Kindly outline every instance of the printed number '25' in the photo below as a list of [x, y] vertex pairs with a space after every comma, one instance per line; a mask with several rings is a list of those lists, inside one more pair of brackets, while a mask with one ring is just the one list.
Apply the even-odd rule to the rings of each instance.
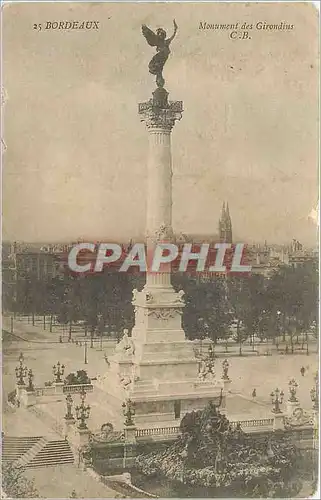
[[42, 28], [41, 24], [37, 23], [39, 24], [35, 23], [33, 26], [34, 31], [35, 30], [39, 30], [39, 32]]

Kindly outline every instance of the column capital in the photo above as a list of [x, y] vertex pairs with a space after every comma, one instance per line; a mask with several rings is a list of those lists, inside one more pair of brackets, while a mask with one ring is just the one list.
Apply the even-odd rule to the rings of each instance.
[[172, 243], [174, 238], [174, 235], [172, 227], [170, 225], [162, 224], [160, 226], [152, 230], [153, 229], [147, 229], [146, 232], [146, 238], [148, 243], [151, 243], [156, 245], [158, 243]]
[[183, 101], [168, 101], [167, 99], [167, 92], [163, 89], [157, 89], [160, 90], [164, 90], [166, 94], [162, 95], [158, 95], [156, 90], [153, 94], [153, 98], [148, 101], [141, 103], [139, 103], [138, 112], [141, 118], [141, 121], [145, 123], [148, 129], [153, 130], [159, 130], [170, 133], [176, 121], [182, 119], [183, 107]]

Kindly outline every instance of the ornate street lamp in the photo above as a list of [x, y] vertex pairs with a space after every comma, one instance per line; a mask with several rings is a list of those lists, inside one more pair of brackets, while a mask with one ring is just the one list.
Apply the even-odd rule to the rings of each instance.
[[83, 386], [82, 388], [79, 394], [80, 394], [80, 398], [82, 403], [84, 403], [86, 399], [87, 394], [85, 389]]
[[26, 366], [23, 365], [24, 357], [22, 353], [20, 353], [19, 360], [19, 367], [18, 365], [15, 369], [15, 372], [17, 380], [17, 384], [20, 385], [25, 385], [25, 383], [24, 379], [27, 375], [28, 374], [28, 370]]
[[315, 385], [310, 391], [310, 396], [313, 403], [313, 408], [314, 410], [318, 410], [319, 406], [319, 386], [318, 373], [317, 371], [315, 378]]
[[100, 336], [100, 349], [102, 352], [102, 346], [103, 342], [102, 341], [103, 339], [104, 323], [103, 315], [102, 314], [98, 314], [98, 322], [97, 320], [98, 326], [98, 332]]
[[210, 374], [215, 375], [214, 369], [215, 361], [216, 355], [215, 357], [215, 352], [212, 345], [210, 344], [208, 348], [208, 355], [206, 360], [205, 361], [205, 365], [206, 367], [204, 375], [206, 376]]
[[298, 398], [297, 400], [296, 395], [298, 385], [294, 378], [289, 381], [289, 391], [290, 395], [289, 400], [291, 402], [298, 402]]
[[134, 424], [133, 417], [135, 414], [135, 403], [133, 402], [129, 399], [127, 399], [122, 405], [123, 409], [123, 413], [125, 417], [125, 423], [124, 421], [125, 426], [133, 426]]
[[211, 343], [208, 348], [208, 356], [209, 360], [210, 360], [214, 361], [215, 357], [215, 351]]
[[60, 383], [62, 382], [62, 378], [60, 378], [64, 375], [65, 367], [62, 363], [62, 366], [58, 360], [57, 365], [58, 366], [54, 365], [53, 368], [53, 374], [56, 378], [55, 383]]
[[86, 420], [88, 420], [90, 413], [90, 406], [85, 404], [86, 392], [83, 388], [80, 394], [81, 401], [81, 404], [75, 407], [77, 421], [78, 419], [79, 421], [78, 429], [85, 430], [83, 429], [88, 429], [86, 422]]
[[222, 377], [223, 380], [229, 380], [228, 374], [229, 364], [227, 359], [225, 359], [222, 363], [223, 372]]
[[284, 394], [284, 392], [279, 390], [280, 389], [276, 388], [275, 391], [271, 392], [270, 397], [271, 395], [271, 400], [274, 407], [272, 410], [272, 412], [277, 414], [282, 413], [280, 406], [283, 402]]
[[278, 351], [279, 344], [280, 328], [280, 317], [282, 313], [278, 310], [276, 314], [277, 316], [277, 330], [276, 345]]
[[84, 345], [84, 364], [88, 364], [87, 349], [87, 343], [85, 340]]
[[33, 383], [34, 375], [31, 369], [29, 369], [28, 374], [28, 384], [27, 391], [34, 391], [34, 387]]
[[66, 398], [67, 413], [66, 414], [64, 418], [67, 420], [70, 420], [74, 418], [72, 413], [72, 409], [73, 401], [72, 397], [69, 393]]

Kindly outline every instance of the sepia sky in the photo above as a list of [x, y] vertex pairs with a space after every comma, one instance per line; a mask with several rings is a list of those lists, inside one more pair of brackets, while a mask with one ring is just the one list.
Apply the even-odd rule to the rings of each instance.
[[[3, 239], [31, 241], [63, 241], [77, 238], [126, 240], [144, 233], [145, 217], [147, 145], [148, 134], [137, 113], [138, 103], [149, 99], [155, 86], [153, 76], [148, 73], [148, 63], [155, 52], [141, 35], [141, 24], [145, 23], [153, 29], [163, 26], [171, 36], [174, 17], [180, 30], [171, 46], [172, 53], [165, 66], [164, 75], [171, 100], [184, 100], [183, 120], [176, 123], [172, 135], [173, 172], [173, 225], [176, 232], [216, 234], [223, 199], [229, 201], [235, 238], [246, 242], [261, 241], [285, 243], [295, 237], [308, 245], [314, 245], [317, 227], [308, 216], [317, 203], [318, 119], [318, 14], [312, 5], [290, 3], [267, 4], [206, 3], [194, 4], [53, 4], [13, 4], [5, 7], [3, 17], [3, 83], [6, 93], [3, 135], [7, 147], [3, 160]], [[199, 30], [200, 21], [212, 23], [281, 23], [294, 24], [292, 31], [251, 31], [251, 40], [231, 40], [227, 31]], [[33, 24], [69, 20], [95, 20], [100, 22], [100, 31], [83, 31], [33, 30]]]

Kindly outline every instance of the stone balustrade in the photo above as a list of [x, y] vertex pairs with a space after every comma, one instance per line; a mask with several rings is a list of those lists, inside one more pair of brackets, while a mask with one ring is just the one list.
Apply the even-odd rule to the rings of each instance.
[[154, 436], [163, 435], [170, 435], [177, 434], [180, 432], [180, 428], [176, 426], [172, 426], [170, 427], [152, 428], [140, 429], [136, 429], [136, 437]]
[[[172, 426], [168, 427], [160, 427], [140, 429], [136, 429], [136, 437], [162, 436], [174, 435], [179, 434], [180, 430], [179, 426]], [[239, 423], [242, 428], [247, 428], [268, 427], [273, 428], [274, 418], [263, 418], [261, 419], [254, 419], [248, 420], [232, 421], [231, 424], [232, 428], [235, 428]]]
[[66, 394], [73, 394], [82, 392], [82, 390], [85, 390], [86, 394], [88, 392], [93, 392], [93, 385], [91, 384], [77, 384], [73, 385], [64, 385], [63, 388], [63, 393]]
[[38, 387], [34, 390], [36, 396], [40, 397], [41, 396], [54, 395], [55, 393], [55, 387], [53, 384], [52, 386]]
[[232, 421], [231, 424], [232, 428], [235, 428], [239, 423], [242, 428], [245, 427], [249, 428], [256, 427], [271, 427], [273, 426], [274, 418], [263, 418], [261, 419], [242, 420], [240, 421]]

